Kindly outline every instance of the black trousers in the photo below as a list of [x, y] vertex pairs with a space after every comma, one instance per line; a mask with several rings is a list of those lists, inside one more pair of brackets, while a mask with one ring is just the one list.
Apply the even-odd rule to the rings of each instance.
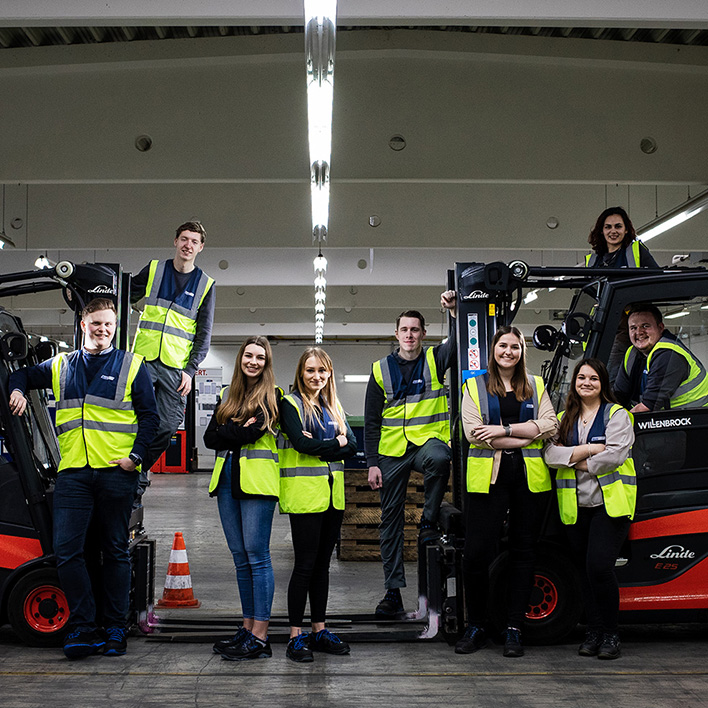
[[498, 476], [495, 484], [491, 485], [489, 493], [466, 493], [465, 521], [466, 525], [465, 545], [463, 551], [463, 571], [468, 622], [472, 625], [483, 626], [487, 620], [487, 609], [489, 597], [489, 567], [496, 554], [502, 527], [508, 512], [509, 520], [509, 555], [508, 584], [506, 592], [507, 620], [509, 626], [522, 628], [533, 581], [535, 550], [548, 493], [532, 493], [528, 488], [523, 460], [520, 450], [510, 454], [503, 453]]
[[573, 558], [580, 572], [582, 595], [587, 617], [589, 630], [607, 633], [617, 632], [619, 605], [619, 589], [615, 571], [615, 563], [631, 523], [627, 517], [609, 517], [603, 505], [596, 507], [579, 507], [577, 522], [566, 529], [573, 553]]
[[344, 511], [335, 509], [331, 504], [325, 512], [306, 514], [290, 514], [290, 521], [295, 561], [288, 588], [288, 610], [290, 626], [302, 627], [308, 595], [310, 602], [310, 614], [312, 623], [325, 622], [329, 585], [329, 567], [332, 554], [340, 532]]

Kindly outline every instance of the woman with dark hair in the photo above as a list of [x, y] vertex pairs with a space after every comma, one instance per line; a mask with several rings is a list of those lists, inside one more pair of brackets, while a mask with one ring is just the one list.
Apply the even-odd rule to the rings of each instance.
[[624, 267], [637, 268], [641, 267], [660, 268], [646, 246], [637, 239], [634, 227], [626, 211], [621, 206], [606, 208], [599, 216], [588, 238], [593, 251], [585, 257], [585, 267], [604, 267], [617, 268]]
[[278, 400], [282, 391], [276, 389], [271, 347], [267, 339], [259, 335], [247, 339], [238, 351], [230, 385], [222, 390], [219, 401], [204, 436], [205, 446], [218, 452], [209, 488], [210, 495], [217, 497], [220, 518], [229, 549], [233, 555], [242, 607], [243, 625], [232, 639], [216, 641], [212, 649], [223, 658], [233, 661], [270, 657], [272, 653], [267, 634], [274, 591], [274, 578], [269, 547], [274, 508], [279, 494], [279, 474], [276, 435], [278, 420]]
[[463, 387], [461, 412], [465, 435], [470, 444], [466, 472], [465, 518], [466, 529], [463, 556], [463, 568], [468, 627], [454, 649], [458, 653], [473, 653], [486, 645], [485, 628], [489, 589], [489, 569], [508, 510], [509, 563], [507, 599], [507, 628], [505, 634], [504, 657], [523, 657], [521, 633], [533, 581], [536, 543], [551, 482], [550, 474], [541, 454], [542, 440], [555, 434], [558, 422], [542, 379], [527, 373], [524, 337], [516, 327], [502, 326], [495, 332], [487, 372], [466, 381]]
[[[356, 441], [337, 396], [332, 360], [324, 350], [318, 347], [308, 347], [299, 358], [292, 392], [281, 399], [280, 424], [284, 436], [280, 442], [280, 511], [289, 514], [294, 552], [294, 565], [288, 589], [288, 607], [290, 634], [285, 656], [296, 662], [312, 662], [314, 650], [337, 655], [349, 654], [350, 647], [325, 627], [329, 582], [329, 563], [340, 532], [345, 506], [343, 458], [356, 454]], [[310, 603], [311, 633], [301, 631], [308, 595]]]
[[565, 524], [575, 561], [579, 567], [583, 597], [588, 624], [587, 634], [578, 651], [581, 656], [597, 656], [601, 659], [616, 659], [621, 655], [618, 631], [619, 591], [614, 567], [634, 514], [636, 497], [636, 478], [631, 453], [634, 436], [631, 414], [614, 401], [606, 368], [600, 360], [591, 358], [580, 361], [574, 369], [564, 412], [558, 415], [561, 422], [557, 436], [545, 447], [544, 456], [548, 465], [557, 469], [556, 484], [561, 521]]

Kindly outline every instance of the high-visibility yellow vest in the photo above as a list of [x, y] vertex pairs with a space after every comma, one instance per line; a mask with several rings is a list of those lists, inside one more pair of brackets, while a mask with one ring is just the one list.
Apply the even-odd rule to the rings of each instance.
[[[616, 469], [596, 476], [601, 490], [606, 513], [612, 517], [618, 517], [627, 516], [633, 519], [636, 503], [636, 473], [631, 453], [627, 460]], [[563, 524], [570, 525], [576, 523], [578, 512], [576, 472], [573, 468], [559, 468], [556, 473], [556, 483], [559, 511]], [[617, 404], [605, 405], [603, 417], [603, 431], [607, 426], [609, 420], [623, 407]], [[561, 412], [557, 415], [560, 420], [565, 412]]]
[[[278, 448], [280, 471], [280, 483], [279, 504], [281, 512], [297, 514], [322, 512], [328, 509], [331, 501], [335, 509], [343, 510], [345, 506], [344, 481], [344, 461], [326, 462], [317, 457], [298, 452], [284, 433], [278, 436]], [[304, 427], [304, 411], [302, 402], [298, 396], [289, 393], [283, 399], [295, 407]], [[332, 481], [330, 490], [330, 476]]]
[[430, 439], [437, 438], [448, 444], [450, 440], [449, 417], [447, 394], [447, 388], [439, 382], [434, 356], [433, 348], [429, 346], [424, 355], [422, 376], [424, 381], [424, 391], [419, 394], [397, 398], [393, 388], [390, 358], [386, 357], [372, 364], [374, 379], [384, 392], [385, 397], [378, 453], [386, 456], [399, 457], [404, 455], [409, 442], [420, 447]]
[[[637, 268], [641, 267], [640, 242], [635, 238], [625, 249], [625, 256], [627, 264], [629, 268]], [[586, 267], [593, 267], [598, 265], [600, 258], [597, 253], [592, 252], [586, 255], [585, 260]]]
[[112, 467], [109, 461], [129, 457], [138, 429], [138, 421], [132, 402], [132, 385], [143, 359], [137, 355], [117, 349], [106, 355], [106, 362], [85, 390], [78, 390], [75, 385], [66, 386], [71, 372], [78, 363], [82, 355], [81, 351], [56, 355], [52, 362], [52, 386], [56, 404], [56, 427], [61, 457], [59, 469], [84, 467], [99, 468]]
[[[489, 493], [493, 469], [493, 458], [495, 451], [470, 445], [467, 460], [466, 481], [467, 491], [474, 493]], [[543, 441], [538, 439], [521, 449], [526, 472], [527, 484], [531, 492], [547, 492], [552, 488], [549, 470], [542, 456]], [[466, 380], [464, 385], [476, 406], [485, 425], [489, 424], [489, 410], [486, 384], [483, 375]], [[542, 378], [537, 376], [529, 376], [529, 382], [533, 391], [533, 418], [538, 419], [539, 402], [545, 388]]]
[[133, 351], [144, 356], [147, 361], [159, 360], [168, 367], [183, 369], [188, 363], [196, 332], [198, 311], [214, 280], [197, 268], [199, 277], [193, 292], [187, 293], [183, 299], [185, 304], [181, 305], [171, 300], [159, 297], [160, 287], [165, 276], [166, 261], [152, 260], [150, 264], [149, 274], [145, 294], [145, 308], [139, 320], [133, 346]]
[[[241, 446], [239, 456], [240, 487], [243, 492], [251, 494], [278, 496], [280, 478], [279, 473], [277, 444], [275, 435], [267, 431], [253, 443]], [[222, 470], [230, 451], [226, 450], [216, 452], [216, 459], [208, 491], [212, 492], [217, 488]], [[220, 397], [222, 402], [228, 394], [228, 385], [221, 390]]]
[[[685, 408], [695, 408], [708, 407], [708, 375], [704, 366], [679, 340], [674, 341], [660, 338], [647, 357], [646, 364], [647, 375], [651, 372], [651, 362], [655, 352], [663, 350], [670, 350], [683, 357], [689, 365], [689, 372], [687, 378], [682, 381], [670, 397], [669, 404], [670, 409]], [[625, 372], [629, 377], [631, 373], [638, 354], [634, 347], [630, 347], [625, 354], [624, 363]]]

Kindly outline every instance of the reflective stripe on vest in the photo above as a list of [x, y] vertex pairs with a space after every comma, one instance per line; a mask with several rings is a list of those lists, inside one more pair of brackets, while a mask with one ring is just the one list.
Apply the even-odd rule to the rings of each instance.
[[[241, 446], [239, 457], [240, 488], [244, 493], [274, 496], [279, 496], [279, 475], [278, 454], [276, 436], [267, 431], [253, 443]], [[218, 485], [221, 473], [228, 455], [229, 450], [221, 450], [216, 453], [216, 459], [209, 486], [209, 493], [214, 492]], [[225, 386], [219, 394], [222, 402], [228, 394], [229, 387]]]
[[[476, 493], [488, 493], [491, 485], [495, 450], [480, 448], [470, 445], [467, 458], [466, 481], [467, 492]], [[521, 448], [525, 468], [528, 487], [531, 492], [541, 492], [548, 491], [552, 488], [549, 470], [542, 456], [543, 440], [534, 440], [529, 446]], [[486, 385], [484, 376], [477, 376], [466, 381], [463, 387], [463, 394], [465, 387], [477, 407], [484, 425], [489, 425], [489, 410]], [[529, 376], [528, 380], [533, 390], [533, 418], [538, 419], [539, 402], [545, 388], [542, 378], [537, 376]]]
[[[280, 470], [280, 487], [279, 502], [281, 513], [315, 513], [327, 510], [330, 504], [330, 496], [335, 509], [343, 510], [345, 505], [344, 488], [344, 465], [342, 461], [326, 462], [317, 457], [298, 452], [284, 433], [278, 436], [278, 450]], [[283, 398], [296, 408], [301, 422], [304, 427], [304, 411], [302, 402], [298, 396], [288, 394]], [[330, 475], [332, 483], [330, 492]]]
[[[651, 361], [655, 352], [662, 350], [672, 351], [684, 358], [689, 366], [689, 372], [687, 378], [682, 381], [672, 395], [669, 402], [670, 409], [687, 408], [697, 408], [708, 407], [708, 374], [703, 364], [693, 356], [692, 352], [677, 340], [676, 342], [660, 338], [649, 354], [646, 361], [646, 369], [649, 376]], [[634, 347], [630, 347], [625, 354], [624, 363], [624, 368], [627, 375], [631, 374], [635, 362], [638, 355], [637, 351]]]
[[[600, 475], [596, 477], [601, 489], [606, 512], [610, 517], [620, 517], [627, 516], [633, 519], [636, 502], [636, 475], [634, 465], [630, 450], [630, 457], [616, 469]], [[561, 520], [564, 524], [569, 525], [576, 523], [578, 512], [576, 472], [573, 468], [561, 468], [556, 471], [556, 484], [558, 503]], [[614, 404], [605, 406], [603, 418], [603, 435], [609, 421], [618, 411], [623, 410], [622, 406]], [[565, 413], [561, 412], [558, 416], [559, 421]]]
[[[641, 267], [640, 242], [635, 238], [625, 249], [624, 254], [628, 268], [637, 268]], [[586, 267], [596, 267], [600, 259], [597, 253], [591, 252], [585, 256], [585, 263]]]
[[422, 373], [424, 384], [423, 393], [396, 398], [393, 388], [389, 357], [384, 358], [374, 363], [373, 368], [374, 379], [384, 392], [385, 399], [382, 417], [381, 435], [377, 453], [398, 458], [404, 455], [409, 442], [420, 447], [431, 438], [437, 438], [448, 444], [450, 440], [449, 417], [447, 395], [447, 388], [439, 382], [434, 356], [433, 348], [429, 347], [425, 353]]
[[[74, 366], [82, 355], [80, 351], [69, 354], [58, 354], [52, 362], [52, 386], [56, 404], [56, 427], [61, 457], [59, 469], [88, 467], [97, 468], [113, 467], [109, 461], [129, 457], [138, 429], [138, 420], [132, 404], [132, 384], [143, 360], [141, 356], [115, 349], [106, 365], [119, 363], [120, 367], [115, 382], [114, 396], [110, 398], [87, 392], [84, 398], [66, 399], [67, 375], [70, 366]], [[89, 391], [97, 386], [92, 382], [88, 387]], [[100, 377], [99, 371], [94, 380]]]
[[133, 346], [133, 351], [142, 355], [149, 361], [158, 359], [168, 367], [183, 369], [188, 362], [196, 332], [196, 324], [199, 308], [215, 280], [201, 271], [190, 309], [179, 305], [172, 301], [159, 297], [162, 281], [165, 276], [166, 261], [153, 260], [150, 264], [148, 280], [146, 287], [144, 310], [139, 320]]

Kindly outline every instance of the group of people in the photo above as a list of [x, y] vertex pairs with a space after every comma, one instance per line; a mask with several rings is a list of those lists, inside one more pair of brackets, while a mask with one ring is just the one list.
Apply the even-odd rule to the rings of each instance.
[[[527, 374], [524, 337], [516, 327], [500, 326], [493, 338], [487, 370], [465, 381], [462, 392], [462, 422], [469, 449], [465, 475], [463, 572], [468, 626], [454, 650], [467, 655], [486, 646], [489, 565], [503, 524], [508, 517], [509, 560], [505, 657], [523, 656], [521, 632], [534, 574], [534, 551], [552, 482], [550, 468], [555, 468], [558, 505], [581, 576], [589, 631], [578, 653], [612, 660], [621, 654], [617, 626], [619, 595], [613, 565], [632, 519], [637, 486], [631, 454], [633, 436], [631, 412], [689, 405], [708, 405], [708, 379], [704, 367], [677, 338], [665, 331], [658, 308], [641, 304], [627, 314], [629, 342], [613, 389], [604, 363], [584, 358], [575, 368], [564, 412], [557, 417], [540, 377]], [[59, 575], [71, 612], [71, 628], [63, 645], [66, 657], [125, 654], [130, 571], [128, 528], [134, 497], [148, 484], [146, 472], [165, 449], [182, 419], [193, 375], [209, 349], [214, 307], [214, 281], [194, 264], [207, 236], [200, 222], [187, 222], [176, 229], [174, 259], [150, 262], [133, 280], [132, 303], [145, 299], [132, 353], [113, 348], [117, 314], [111, 299], [93, 299], [82, 312], [83, 348], [11, 374], [11, 412], [21, 416], [26, 406], [25, 392], [33, 388], [53, 388], [61, 462], [54, 495], [54, 543]], [[244, 622], [234, 637], [214, 643], [213, 651], [230, 661], [272, 656], [268, 632], [275, 583], [269, 548], [275, 505], [289, 516], [295, 558], [287, 595], [290, 636], [285, 655], [295, 662], [312, 662], [314, 651], [346, 655], [351, 648], [326, 627], [330, 559], [340, 532], [344, 507], [344, 459], [356, 453], [356, 441], [337, 395], [332, 358], [320, 347], [307, 347], [298, 362], [290, 393], [276, 387], [270, 343], [263, 337], [249, 337], [238, 351], [230, 384], [224, 389], [203, 440], [217, 455], [208, 493], [216, 497], [223, 530], [234, 560]], [[380, 540], [385, 592], [374, 613], [380, 618], [398, 618], [405, 614], [400, 590], [406, 585], [403, 560], [405, 492], [412, 469], [423, 474], [425, 500], [419, 527], [420, 539], [434, 535], [450, 472], [450, 430], [445, 372], [456, 362], [455, 328], [441, 345], [425, 348], [426, 322], [420, 311], [406, 310], [395, 321], [396, 351], [373, 364], [365, 400], [365, 449], [370, 487], [381, 492]], [[589, 238], [594, 252], [585, 260], [588, 267], [658, 267], [645, 246], [638, 242], [626, 211], [615, 206], [602, 212]], [[91, 520], [98, 522], [103, 562], [102, 628], [97, 625], [96, 605], [82, 552]], [[441, 294], [441, 310], [456, 316], [456, 293]], [[309, 599], [311, 628], [302, 628]]]

